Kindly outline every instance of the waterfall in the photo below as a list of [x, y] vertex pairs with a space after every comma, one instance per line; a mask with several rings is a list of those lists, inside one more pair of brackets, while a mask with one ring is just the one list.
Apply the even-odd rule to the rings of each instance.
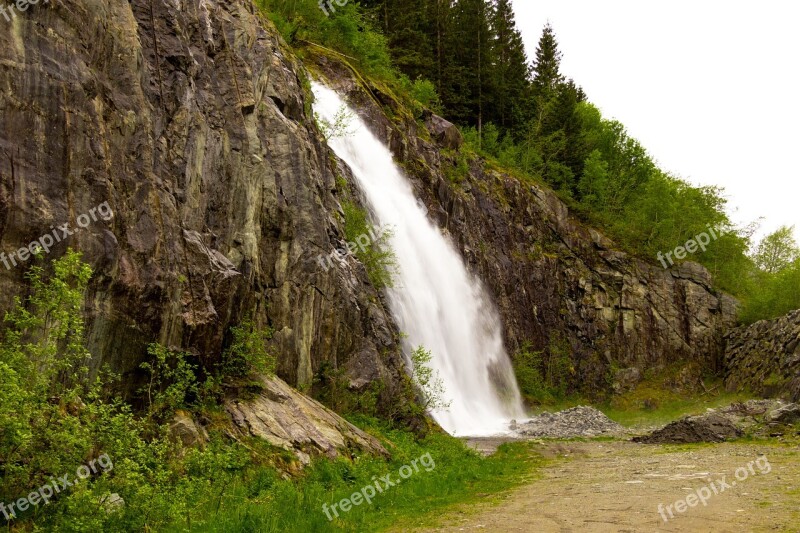
[[444, 387], [444, 401], [450, 404], [448, 408], [431, 411], [432, 416], [450, 434], [462, 436], [492, 435], [507, 432], [510, 419], [525, 417], [520, 395], [509, 357], [505, 351], [499, 316], [481, 282], [469, 273], [455, 248], [430, 221], [415, 197], [410, 183], [394, 162], [390, 151], [334, 91], [314, 82], [315, 111], [324, 121], [333, 124], [339, 111], [346, 108], [353, 116], [346, 135], [329, 139], [329, 146], [350, 168], [364, 194], [375, 223], [392, 229], [390, 244], [397, 257], [398, 267], [394, 287], [386, 290], [390, 309], [402, 332], [408, 336], [404, 339], [406, 354], [419, 345], [432, 352], [431, 368], [437, 373]]

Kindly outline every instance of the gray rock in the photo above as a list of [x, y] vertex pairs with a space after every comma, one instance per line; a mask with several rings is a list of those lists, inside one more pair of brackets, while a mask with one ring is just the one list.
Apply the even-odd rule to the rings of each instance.
[[103, 498], [100, 503], [102, 507], [105, 512], [110, 513], [116, 512], [124, 509], [125, 505], [125, 500], [117, 493], [111, 493]]
[[[0, 103], [0, 250], [15, 249], [75, 218], [107, 200], [115, 215], [112, 220], [99, 220], [56, 245], [48, 259], [60, 256], [68, 246], [80, 250], [95, 272], [87, 296], [87, 337], [95, 369], [108, 364], [133, 395], [141, 385], [139, 367], [147, 358], [146, 346], [155, 340], [196, 355], [210, 365], [218, 359], [228, 330], [249, 314], [256, 323], [275, 329], [272, 349], [279, 354], [278, 373], [295, 387], [311, 387], [322, 365], [346, 369], [348, 379], [386, 384], [382, 405], [402, 401], [398, 393], [404, 369], [393, 321], [360, 265], [353, 263], [323, 268], [317, 260], [338, 247], [344, 229], [335, 215], [342, 201], [334, 176], [334, 164], [315, 127], [301, 81], [306, 76], [300, 64], [250, 0], [205, 0], [201, 2], [95, 2], [60, 0], [54, 8], [31, 9], [0, 33]], [[0, 269], [0, 317], [25, 290], [24, 268]], [[356, 353], [360, 364], [348, 364]]]
[[425, 124], [431, 135], [438, 144], [445, 148], [453, 150], [459, 150], [463, 144], [464, 140], [457, 126], [443, 118], [432, 113], [427, 119]]
[[710, 443], [717, 443], [741, 437], [743, 433], [730, 419], [718, 413], [710, 413], [705, 415], [687, 417], [669, 424], [647, 436], [633, 438], [634, 442], [649, 444], [676, 444], [705, 442]]
[[263, 438], [273, 445], [294, 452], [302, 464], [308, 464], [311, 456], [325, 455], [331, 459], [357, 451], [383, 456], [390, 455], [378, 440], [362, 431], [316, 401], [295, 390], [277, 377], [262, 377], [263, 392], [253, 401], [229, 400], [226, 404], [226, 409], [238, 431], [244, 435]]
[[559, 438], [594, 437], [620, 435], [624, 432], [624, 428], [610, 419], [602, 412], [592, 407], [581, 406], [554, 413], [544, 413], [527, 420], [518, 423], [516, 429], [517, 434], [527, 437], [542, 438]]
[[776, 320], [758, 322], [748, 327], [743, 327], [733, 330], [727, 335], [725, 352], [726, 386], [729, 391], [751, 390], [763, 395], [783, 397], [795, 402], [800, 401], [800, 309]]
[[800, 404], [790, 404], [779, 408], [769, 413], [769, 421], [773, 423], [784, 424], [796, 424], [800, 422]]
[[207, 431], [202, 426], [198, 426], [188, 412], [182, 411], [178, 411], [173, 418], [173, 420], [169, 427], [169, 434], [171, 439], [175, 442], [181, 443], [185, 448], [194, 447], [203, 447], [208, 441], [209, 437]]

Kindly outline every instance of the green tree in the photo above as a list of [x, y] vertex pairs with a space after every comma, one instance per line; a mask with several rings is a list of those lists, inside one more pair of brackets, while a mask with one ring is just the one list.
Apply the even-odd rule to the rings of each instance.
[[537, 47], [533, 69], [533, 91], [538, 105], [551, 99], [555, 94], [560, 84], [565, 82], [560, 70], [562, 55], [558, 48], [558, 43], [552, 26], [548, 23], [544, 28]]
[[516, 26], [513, 9], [510, 0], [497, 0], [491, 16], [491, 25], [493, 32], [493, 55], [495, 59], [494, 73], [495, 79], [495, 96], [490, 120], [495, 123], [504, 131], [516, 131], [528, 120], [527, 99], [530, 93], [530, 69], [521, 34]]
[[794, 237], [794, 227], [783, 226], [766, 237], [759, 243], [754, 258], [756, 265], [762, 270], [770, 274], [776, 274], [785, 269], [800, 257], [800, 249]]

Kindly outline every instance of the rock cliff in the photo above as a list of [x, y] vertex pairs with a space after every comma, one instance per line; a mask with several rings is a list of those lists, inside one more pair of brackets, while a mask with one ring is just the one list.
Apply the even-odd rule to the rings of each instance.
[[800, 310], [775, 320], [758, 322], [748, 327], [737, 328], [727, 335], [725, 356], [726, 368], [726, 385], [729, 390], [736, 391], [745, 389], [768, 396], [784, 396], [794, 401], [800, 401]]
[[517, 178], [478, 158], [469, 162], [469, 169], [453, 177], [458, 155], [450, 149], [459, 146], [439, 120], [408, 117], [394, 98], [377, 87], [363, 88], [330, 58], [319, 58], [317, 67], [339, 91], [346, 92], [374, 126], [374, 132], [390, 145], [395, 155], [413, 179], [418, 194], [426, 202], [430, 214], [451, 237], [472, 270], [490, 289], [504, 322], [508, 348], [512, 353], [525, 342], [544, 352], [559, 350], [571, 354], [574, 386], [586, 392], [604, 392], [632, 386], [650, 370], [674, 371], [685, 387], [698, 386], [702, 371], [722, 371], [723, 334], [736, 324], [738, 302], [734, 298], [714, 290], [710, 274], [697, 263], [686, 263], [670, 270], [622, 252], [600, 232], [579, 221], [553, 191], [543, 185]]
[[[334, 162], [313, 121], [304, 69], [248, 0], [216, 0], [60, 0], [37, 6], [0, 30], [0, 251], [15, 251], [62, 224], [71, 224], [105, 201], [114, 211], [114, 219], [97, 221], [56, 243], [50, 257], [78, 248], [95, 270], [87, 300], [88, 337], [96, 366], [107, 363], [133, 387], [150, 341], [181, 348], [207, 363], [219, 356], [230, 327], [247, 316], [276, 330], [273, 347], [279, 354], [279, 375], [291, 385], [308, 391], [322, 367], [342, 368], [354, 386], [380, 380], [388, 385], [381, 402], [395, 402], [403, 368], [396, 328], [379, 293], [371, 287], [363, 267], [352, 261], [322, 268], [319, 259], [341, 246], [340, 191]], [[735, 320], [735, 301], [714, 291], [707, 272], [691, 263], [670, 272], [615, 250], [614, 243], [572, 217], [564, 203], [546, 187], [517, 179], [477, 159], [459, 180], [448, 179], [460, 140], [438, 117], [414, 117], [383, 90], [365, 90], [341, 64], [321, 57], [312, 68], [348, 94], [407, 170], [431, 214], [451, 236], [473, 272], [487, 284], [502, 315], [511, 352], [528, 340], [539, 350], [561, 345], [571, 354], [576, 387], [605, 392], [615, 380], [674, 364], [719, 367], [723, 333]], [[24, 290], [23, 267], [0, 269], [0, 313]], [[442, 145], [436, 144], [422, 122], [426, 120]]]
[[[391, 386], [403, 371], [394, 326], [362, 269], [320, 268], [318, 257], [338, 246], [342, 233], [336, 214], [340, 208], [330, 158], [310, 114], [302, 70], [250, 2], [241, 0], [133, 1], [62, 0], [35, 7], [0, 31], [0, 251], [16, 250], [65, 223], [74, 228], [80, 216], [106, 201], [116, 215], [110, 221], [100, 220], [56, 243], [50, 257], [59, 255], [69, 246], [81, 251], [95, 271], [88, 297], [88, 336], [95, 365], [108, 364], [132, 386], [150, 341], [187, 350], [206, 363], [218, 356], [229, 328], [247, 315], [276, 331], [273, 349], [280, 353], [279, 374], [290, 383], [306, 390], [323, 363], [346, 370], [353, 381], [385, 380]], [[25, 266], [0, 270], [0, 312], [9, 308], [13, 297], [22, 291]]]

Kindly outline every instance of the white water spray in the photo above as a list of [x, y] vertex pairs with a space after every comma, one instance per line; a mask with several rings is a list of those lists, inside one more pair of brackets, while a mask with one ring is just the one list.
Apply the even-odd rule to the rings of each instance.
[[[422, 346], [433, 353], [431, 367], [438, 372], [445, 388], [444, 401], [450, 403], [449, 408], [432, 412], [433, 417], [449, 433], [463, 437], [506, 433], [510, 419], [525, 417], [518, 388], [508, 356], [505, 351], [498, 315], [480, 281], [469, 274], [460, 256], [450, 242], [430, 222], [415, 198], [410, 184], [395, 164], [389, 149], [369, 131], [365, 123], [348, 107], [355, 118], [348, 127], [354, 134], [330, 139], [329, 145], [339, 157], [347, 163], [365, 195], [377, 224], [390, 227], [393, 233], [390, 243], [397, 257], [398, 271], [394, 288], [387, 291], [391, 310], [401, 330], [408, 335], [405, 341], [407, 351]], [[315, 110], [323, 120], [333, 124], [339, 111], [346, 105], [337, 93], [315, 82], [313, 89], [316, 99]]]

